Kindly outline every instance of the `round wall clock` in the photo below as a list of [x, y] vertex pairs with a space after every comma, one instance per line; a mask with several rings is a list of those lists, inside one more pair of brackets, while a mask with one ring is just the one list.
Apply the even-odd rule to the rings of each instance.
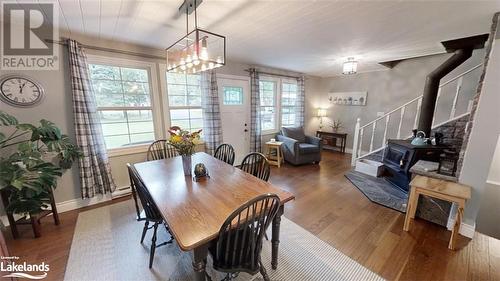
[[0, 98], [7, 103], [11, 105], [21, 107], [25, 107], [34, 106], [42, 100], [44, 94], [44, 90], [42, 86], [37, 82], [31, 78], [25, 76], [19, 75], [13, 75], [11, 76], [3, 77], [0, 81]]

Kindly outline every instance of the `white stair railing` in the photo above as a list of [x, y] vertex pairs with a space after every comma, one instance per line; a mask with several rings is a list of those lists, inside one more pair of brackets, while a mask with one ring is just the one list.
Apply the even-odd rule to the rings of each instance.
[[[391, 119], [398, 118], [399, 120], [396, 138], [400, 140], [405, 115], [408, 111], [407, 109], [412, 106], [416, 105], [416, 110], [414, 113], [413, 124], [413, 128], [417, 128], [420, 110], [423, 96], [421, 95], [390, 111], [368, 123], [362, 126], [361, 125], [361, 119], [358, 118], [355, 126], [353, 144], [351, 165], [355, 166], [356, 161], [360, 158], [373, 154], [384, 149], [386, 145], [389, 124]], [[471, 107], [469, 102], [466, 112], [457, 116], [456, 114], [457, 106], [464, 76], [479, 68], [483, 64], [481, 63], [470, 69], [441, 84], [440, 83], [436, 103], [436, 111], [439, 99], [442, 98], [442, 88], [453, 82], [457, 81], [456, 87], [448, 120], [433, 125], [433, 128], [443, 125], [443, 124], [460, 118], [470, 113]], [[381, 146], [375, 148], [374, 142], [377, 132], [377, 122], [385, 119]], [[371, 131], [370, 142], [368, 151], [363, 151], [363, 139], [366, 128]], [[405, 139], [410, 136], [404, 136]]]

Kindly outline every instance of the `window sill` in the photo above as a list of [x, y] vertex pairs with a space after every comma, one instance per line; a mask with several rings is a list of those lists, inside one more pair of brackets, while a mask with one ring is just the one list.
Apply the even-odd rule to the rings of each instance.
[[[108, 156], [109, 158], [113, 158], [128, 155], [146, 153], [150, 145], [150, 143], [146, 143], [148, 144], [144, 144], [127, 147], [116, 148], [107, 150]], [[200, 141], [196, 146], [199, 150], [201, 146], [203, 148], [205, 147], [205, 143], [204, 141]]]
[[146, 153], [149, 147], [150, 143], [138, 145], [133, 146], [116, 148], [107, 150], [108, 154], [108, 157], [112, 158], [127, 155]]
[[274, 135], [280, 132], [278, 131], [280, 130], [269, 130], [267, 131], [261, 131], [261, 135], [263, 136], [268, 135]]

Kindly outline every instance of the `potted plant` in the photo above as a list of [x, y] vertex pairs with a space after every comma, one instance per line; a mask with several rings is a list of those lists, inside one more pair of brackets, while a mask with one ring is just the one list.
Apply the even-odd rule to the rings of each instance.
[[57, 187], [57, 179], [62, 176], [64, 170], [70, 169], [74, 161], [81, 157], [81, 150], [72, 142], [67, 135], [62, 134], [60, 129], [52, 122], [42, 119], [38, 126], [30, 124], [20, 124], [15, 117], [4, 112], [0, 111], [0, 165], [0, 188], [8, 197], [8, 205], [4, 207], [8, 213], [33, 216], [49, 206], [52, 189]]
[[170, 137], [168, 143], [174, 147], [182, 158], [184, 172], [185, 176], [191, 176], [191, 156], [194, 152], [195, 146], [200, 143], [200, 137], [201, 129], [195, 132], [190, 133], [188, 130], [182, 130], [179, 126], [174, 126], [169, 129]]
[[343, 128], [342, 122], [339, 120], [335, 120], [331, 123], [330, 127], [331, 127], [333, 132], [337, 133], [341, 128]]

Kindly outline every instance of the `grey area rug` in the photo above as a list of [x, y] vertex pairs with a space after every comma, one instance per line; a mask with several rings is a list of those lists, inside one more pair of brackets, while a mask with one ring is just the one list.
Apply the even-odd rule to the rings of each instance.
[[406, 212], [407, 207], [408, 195], [382, 178], [377, 178], [355, 171], [351, 171], [344, 175], [351, 181], [351, 183], [355, 186], [371, 201], [401, 212]]
[[[148, 268], [149, 247], [151, 232], [146, 237], [144, 245], [139, 244], [143, 223], [135, 221], [135, 212], [132, 201], [127, 201], [80, 213], [78, 218], [64, 280], [92, 281], [107, 280], [193, 280], [191, 261], [191, 253], [182, 252], [175, 243], [164, 246], [157, 249], [152, 270]], [[356, 262], [294, 223], [283, 217], [281, 225], [281, 232], [278, 270], [272, 270], [270, 264], [271, 245], [269, 241], [265, 241], [262, 252], [263, 262], [272, 280], [383, 280], [382, 278]], [[214, 280], [221, 280], [223, 275], [214, 271], [211, 267], [211, 261], [209, 256], [207, 271]], [[262, 280], [260, 275], [251, 276], [247, 274], [240, 274], [236, 280]], [[169, 236], [162, 226], [158, 239], [159, 243], [166, 240]]]

